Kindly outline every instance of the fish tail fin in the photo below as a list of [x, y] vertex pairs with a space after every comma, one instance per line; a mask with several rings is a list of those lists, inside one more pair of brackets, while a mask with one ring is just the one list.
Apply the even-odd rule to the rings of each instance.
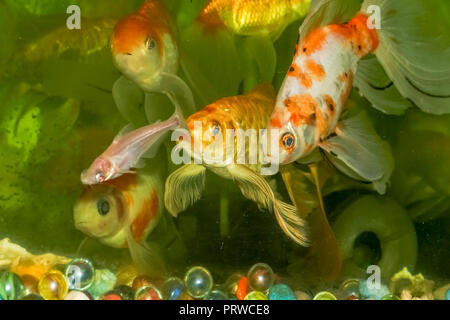
[[145, 274], [149, 276], [156, 277], [166, 276], [167, 274], [166, 264], [161, 247], [155, 242], [146, 242], [141, 244], [135, 241], [135, 240], [130, 232], [127, 238], [128, 245], [131, 257], [135, 266], [140, 273]]
[[[450, 89], [448, 85], [450, 81], [450, 51], [449, 38], [433, 23], [431, 27], [430, 21], [440, 20], [438, 9], [431, 14], [424, 1], [414, 0], [364, 0], [361, 11], [369, 16], [368, 27], [376, 29], [379, 43], [377, 48], [374, 52], [387, 74], [403, 97], [409, 99], [425, 112], [435, 114], [450, 113]], [[446, 23], [443, 18], [442, 24]]]
[[243, 165], [231, 165], [227, 167], [229, 172], [237, 183], [243, 195], [247, 198], [257, 203], [259, 207], [272, 211], [272, 206], [277, 221], [282, 229], [288, 237], [301, 246], [309, 246], [309, 232], [306, 221], [298, 215], [297, 208], [294, 206], [277, 199], [272, 189], [267, 181], [262, 176], [251, 169]]
[[277, 199], [275, 199], [274, 204], [274, 210], [275, 216], [280, 226], [285, 233], [293, 240], [298, 244], [307, 248], [310, 244], [308, 235], [309, 233], [306, 221], [298, 215], [297, 208], [294, 206]]

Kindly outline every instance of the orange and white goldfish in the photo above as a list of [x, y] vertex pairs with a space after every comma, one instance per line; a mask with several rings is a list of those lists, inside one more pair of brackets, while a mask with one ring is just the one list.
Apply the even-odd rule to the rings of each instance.
[[119, 177], [125, 173], [133, 173], [130, 169], [137, 168], [143, 168], [145, 164], [142, 158], [145, 157], [145, 153], [167, 132], [178, 127], [183, 119], [182, 116], [175, 115], [168, 120], [145, 126], [130, 132], [130, 125], [124, 128], [116, 137], [112, 143], [91, 165], [88, 169], [83, 171], [81, 175], [81, 180], [84, 185], [93, 185], [103, 183], [112, 179]]
[[[194, 111], [195, 106], [191, 90], [182, 79], [176, 75], [179, 67], [179, 54], [170, 15], [161, 1], [157, 0], [146, 0], [142, 6], [135, 12], [119, 21], [115, 27], [111, 42], [111, 49], [115, 65], [125, 76], [139, 86], [144, 92], [151, 93], [156, 92], [166, 94], [176, 107], [180, 106], [186, 110]], [[120, 94], [120, 89], [114, 87], [113, 90], [119, 92], [114, 94]]]
[[146, 272], [155, 273], [161, 272], [164, 268], [164, 262], [156, 245], [145, 242], [147, 237], [161, 221], [164, 210], [162, 201], [164, 186], [161, 174], [157, 168], [153, 167], [151, 172], [147, 169], [141, 170], [136, 174], [125, 174], [117, 178], [95, 186], [87, 186], [74, 208], [74, 219], [76, 228], [89, 236], [96, 238], [103, 244], [116, 248], [129, 248], [132, 257], [136, 264], [145, 265]]
[[[199, 199], [204, 188], [206, 168], [224, 178], [236, 181], [243, 195], [247, 198], [257, 203], [260, 208], [264, 208], [274, 212], [280, 226], [287, 235], [297, 243], [301, 245], [308, 245], [306, 224], [297, 214], [296, 207], [277, 199], [269, 184], [257, 170], [262, 167], [261, 157], [251, 155], [251, 147], [258, 149], [260, 139], [257, 135], [258, 131], [265, 128], [275, 102], [275, 93], [272, 85], [260, 85], [248, 94], [224, 98], [213, 103], [189, 117], [187, 121], [189, 133], [173, 139], [178, 140], [177, 148], [193, 157], [195, 161], [185, 165], [173, 172], [166, 180], [165, 205], [167, 210], [175, 216]], [[249, 131], [254, 132], [255, 136], [246, 136]], [[232, 136], [229, 130], [234, 130]], [[245, 143], [248, 137], [249, 143]], [[243, 161], [239, 162], [240, 156]], [[195, 148], [200, 145], [200, 149]]]
[[226, 27], [235, 34], [248, 36], [259, 35], [268, 35], [277, 38], [285, 28], [288, 25], [294, 21], [304, 17], [307, 13], [312, 0], [211, 0], [203, 9], [197, 19], [210, 27]]
[[[424, 10], [418, 0], [365, 0], [361, 9], [349, 21], [344, 18], [352, 4], [359, 10], [359, 1], [322, 0], [313, 3], [311, 10], [300, 29], [300, 34], [293, 61], [278, 95], [275, 108], [270, 120], [269, 129], [278, 129], [280, 150], [278, 162], [282, 165], [303, 159], [316, 151], [319, 146], [339, 168], [349, 168], [352, 175], [363, 180], [380, 182], [376, 190], [383, 193], [392, 170], [392, 157], [386, 144], [379, 138], [367, 119], [360, 115], [346, 120], [342, 116], [348, 98], [354, 84], [375, 107], [387, 113], [398, 114], [397, 106], [408, 105], [408, 98], [426, 112], [437, 113], [450, 112], [450, 97], [438, 94], [445, 82], [450, 83], [450, 69], [448, 65], [450, 50], [437, 52], [434, 40], [420, 35], [421, 29], [415, 23], [422, 25], [427, 22], [419, 20]], [[393, 80], [388, 86], [377, 87], [372, 84], [383, 71]], [[369, 14], [378, 8], [380, 12], [379, 28], [377, 28], [377, 16]], [[370, 54], [374, 54], [378, 59], [361, 59]]]

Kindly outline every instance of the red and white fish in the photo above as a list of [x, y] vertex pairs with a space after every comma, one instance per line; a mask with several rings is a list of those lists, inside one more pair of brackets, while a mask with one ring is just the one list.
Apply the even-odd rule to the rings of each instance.
[[102, 183], [121, 176], [126, 173], [133, 173], [132, 168], [143, 168], [145, 164], [142, 159], [149, 150], [154, 151], [150, 148], [167, 132], [178, 127], [182, 121], [182, 116], [176, 115], [165, 121], [145, 126], [130, 132], [130, 125], [124, 128], [117, 136], [112, 143], [91, 165], [88, 169], [83, 171], [81, 175], [81, 180], [84, 185], [93, 185]]
[[[437, 114], [450, 112], [450, 96], [437, 92], [447, 90], [450, 82], [449, 50], [438, 50], [434, 37], [423, 37], [421, 26], [428, 22], [421, 19], [424, 10], [419, 0], [365, 0], [361, 9], [359, 1], [347, 0], [319, 0], [312, 3], [310, 12], [300, 29], [300, 34], [292, 64], [277, 97], [276, 105], [270, 120], [269, 128], [279, 130], [279, 140], [280, 148], [279, 159], [272, 160], [284, 164], [304, 159], [320, 148], [327, 152], [331, 161], [339, 168], [356, 178], [373, 182], [378, 191], [382, 193], [392, 171], [393, 161], [388, 146], [380, 139], [363, 114], [346, 119], [342, 117], [353, 83], [367, 99], [379, 110], [392, 114], [400, 114], [411, 105], [408, 98], [425, 111]], [[372, 10], [379, 8], [381, 29], [376, 29], [375, 17], [369, 16]], [[377, 58], [361, 59], [370, 54], [375, 54]], [[348, 12], [360, 11], [349, 18]], [[380, 78], [385, 84], [379, 84]]]
[[76, 228], [89, 236], [94, 237], [104, 244], [116, 248], [128, 248], [135, 263], [141, 266], [146, 264], [145, 272], [160, 273], [164, 268], [164, 261], [156, 248], [156, 244], [146, 243], [146, 238], [156, 227], [162, 218], [164, 210], [162, 201], [164, 184], [159, 168], [153, 167], [152, 171], [147, 170], [140, 170], [138, 174], [125, 174], [116, 179], [98, 185], [86, 187], [74, 208], [74, 219]]

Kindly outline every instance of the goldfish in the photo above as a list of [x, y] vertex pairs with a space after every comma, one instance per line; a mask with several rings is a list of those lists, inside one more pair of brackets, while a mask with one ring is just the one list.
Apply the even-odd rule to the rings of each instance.
[[[273, 87], [267, 83], [258, 86], [248, 94], [222, 98], [189, 117], [186, 121], [189, 132], [186, 134], [172, 135], [172, 139], [178, 142], [172, 154], [178, 150], [185, 152], [194, 158], [195, 162], [186, 164], [172, 173], [166, 180], [165, 205], [168, 212], [175, 216], [199, 199], [203, 190], [205, 181], [205, 172], [207, 168], [216, 174], [226, 179], [233, 179], [238, 185], [243, 195], [258, 204], [260, 208], [264, 208], [274, 212], [279, 225], [288, 236], [300, 245], [308, 245], [307, 227], [305, 223], [298, 215], [295, 207], [276, 198], [275, 194], [270, 185], [261, 174], [256, 171], [263, 166], [261, 157], [251, 160], [250, 145], [255, 146], [259, 145], [258, 138], [254, 141], [250, 135], [249, 144], [245, 143], [245, 133], [249, 130], [263, 130], [273, 109], [275, 101], [275, 93]], [[238, 132], [236, 136], [229, 135], [230, 131]], [[195, 145], [201, 145], [200, 151], [195, 149]], [[240, 157], [249, 161], [238, 162]], [[227, 155], [226, 159], [219, 155]], [[244, 141], [242, 145], [239, 141]]]
[[225, 27], [232, 31], [234, 34], [247, 36], [262, 35], [268, 35], [277, 38], [285, 28], [288, 25], [294, 21], [304, 17], [308, 11], [311, 0], [280, 0], [276, 1], [270, 0], [211, 0], [202, 10], [197, 19], [210, 27]]
[[154, 244], [145, 242], [146, 238], [161, 222], [163, 218], [163, 204], [162, 199], [164, 186], [160, 166], [155, 164], [151, 169], [142, 169], [136, 174], [126, 174], [101, 184], [86, 187], [74, 207], [74, 222], [77, 229], [91, 237], [97, 238], [102, 243], [113, 248], [128, 248], [135, 263], [148, 272], [155, 273], [163, 272], [165, 263], [159, 248]]
[[182, 118], [179, 114], [174, 116], [163, 122], [148, 125], [135, 130], [131, 131], [132, 126], [128, 125], [123, 129], [119, 133], [114, 139], [111, 145], [98, 157], [94, 161], [88, 169], [84, 170], [81, 174], [81, 180], [84, 185], [93, 185], [103, 183], [121, 176], [126, 173], [133, 173], [132, 168], [143, 168], [145, 164], [142, 157], [151, 157], [154, 153], [152, 146], [157, 146], [160, 139], [166, 132], [179, 126]]
[[[423, 9], [420, 1], [398, 0], [394, 1], [376, 0], [365, 0], [361, 8], [360, 1], [324, 0], [315, 2], [300, 29], [294, 57], [277, 97], [276, 104], [269, 123], [269, 130], [278, 129], [280, 150], [277, 161], [282, 165], [301, 160], [322, 149], [330, 160], [338, 167], [357, 179], [373, 182], [379, 192], [384, 193], [386, 184], [392, 171], [393, 162], [389, 147], [376, 133], [364, 113], [351, 117], [345, 117], [346, 103], [354, 84], [373, 106], [386, 113], [401, 114], [411, 101], [424, 111], [437, 114], [450, 112], [450, 96], [438, 91], [447, 91], [450, 78], [450, 69], [448, 65], [450, 49], [438, 50], [439, 45], [433, 37], [421, 35], [426, 22], [422, 17]], [[391, 81], [387, 84], [375, 85], [377, 77]], [[349, 8], [355, 8], [355, 13], [348, 17]]]
[[[162, 2], [158, 0], [146, 0], [138, 10], [118, 22], [115, 27], [111, 40], [111, 49], [114, 63], [124, 76], [129, 79], [147, 93], [162, 93], [168, 96], [172, 103], [177, 107], [184, 108], [185, 112], [191, 112], [196, 108], [191, 90], [183, 80], [176, 75], [179, 67], [179, 54], [170, 15]], [[123, 81], [122, 77], [113, 88], [115, 94], [126, 94], [121, 91], [121, 86]], [[127, 105], [118, 107], [127, 108]]]

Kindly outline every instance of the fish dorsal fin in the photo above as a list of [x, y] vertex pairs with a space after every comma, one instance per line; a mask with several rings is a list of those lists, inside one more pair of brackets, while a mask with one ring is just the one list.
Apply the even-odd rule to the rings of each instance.
[[276, 95], [275, 89], [274, 88], [272, 84], [268, 82], [266, 82], [261, 84], [260, 84], [253, 88], [253, 89], [250, 93], [251, 95], [256, 96], [262, 97], [268, 99], [275, 99]]
[[313, 0], [310, 7], [310, 11], [308, 15], [305, 19], [300, 28], [299, 35], [300, 33], [300, 42], [302, 42], [310, 32], [317, 29], [330, 24], [336, 23], [340, 24], [350, 20], [358, 12], [361, 7], [361, 0]]
[[130, 123], [127, 125], [119, 131], [119, 133], [114, 137], [114, 141], [117, 141], [124, 136], [134, 130], [134, 125], [131, 123]]

